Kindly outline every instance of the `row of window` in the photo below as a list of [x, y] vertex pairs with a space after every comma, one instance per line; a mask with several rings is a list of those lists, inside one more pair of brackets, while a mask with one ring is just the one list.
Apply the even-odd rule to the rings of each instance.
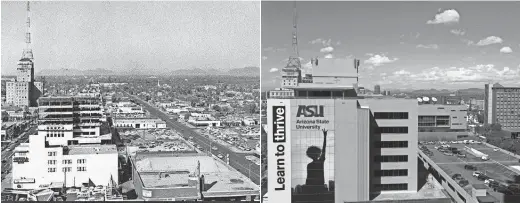
[[58, 133], [54, 132], [51, 132], [47, 134], [46, 137], [64, 137], [64, 133], [62, 132], [56, 132]]
[[[66, 160], [62, 160], [62, 164], [72, 164], [72, 160], [68, 159], [64, 159]], [[79, 164], [84, 164], [86, 163], [86, 159], [78, 159], [77, 162]], [[50, 165], [54, 165], [56, 164], [56, 160], [48, 160], [48, 164]]]
[[375, 144], [375, 148], [407, 148], [408, 146], [408, 141], [376, 141]]
[[374, 173], [375, 176], [378, 177], [396, 176], [407, 176], [408, 174], [408, 170], [406, 169], [398, 169], [394, 170], [376, 170]]
[[409, 114], [407, 113], [409, 112], [374, 112], [374, 118], [377, 119], [408, 119]]
[[408, 162], [408, 155], [378, 155], [373, 158], [375, 158], [375, 162]]
[[393, 133], [397, 134], [408, 133], [408, 127], [379, 127], [378, 130], [379, 133]]
[[389, 191], [404, 190], [408, 190], [407, 185], [406, 183], [402, 183], [400, 184], [375, 184], [374, 187], [376, 191]]

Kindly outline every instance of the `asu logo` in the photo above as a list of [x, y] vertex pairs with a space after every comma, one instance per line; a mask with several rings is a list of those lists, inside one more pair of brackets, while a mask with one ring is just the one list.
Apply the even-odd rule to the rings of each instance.
[[300, 117], [324, 117], [324, 106], [322, 105], [299, 105], [298, 108], [297, 115], [295, 116]]

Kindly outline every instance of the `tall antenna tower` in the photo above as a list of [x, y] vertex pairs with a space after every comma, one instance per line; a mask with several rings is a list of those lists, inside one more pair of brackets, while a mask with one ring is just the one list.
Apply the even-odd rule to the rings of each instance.
[[294, 1], [293, 20], [293, 27], [292, 40], [292, 44], [293, 52], [289, 59], [287, 66], [287, 67], [291, 67], [299, 69], [301, 68], [301, 63], [299, 57], [298, 43], [297, 36], [297, 16], [296, 1]]
[[34, 59], [33, 54], [31, 47], [31, 39], [30, 18], [31, 14], [30, 9], [30, 3], [28, 0], [27, 5], [27, 13], [26, 30], [26, 34], [25, 38], [26, 46], [23, 52], [22, 58], [24, 58], [32, 60]]

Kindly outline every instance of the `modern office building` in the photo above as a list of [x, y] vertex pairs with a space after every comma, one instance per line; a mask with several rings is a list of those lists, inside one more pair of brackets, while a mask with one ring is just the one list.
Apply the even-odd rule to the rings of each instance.
[[39, 107], [38, 134], [48, 138], [49, 145], [69, 145], [94, 143], [99, 144], [107, 144], [111, 143], [112, 137], [108, 130], [101, 130], [102, 120], [101, 102], [100, 98], [84, 97], [41, 97], [38, 102]]
[[16, 81], [6, 82], [6, 104], [9, 105], [20, 106], [33, 107], [37, 106], [37, 100], [43, 93], [43, 82], [36, 82], [34, 79], [34, 59], [31, 44], [30, 21], [30, 9], [29, 2], [27, 2], [27, 6], [26, 39], [25, 38], [26, 46], [23, 51], [22, 56], [18, 63], [17, 72], [17, 76], [15, 80]]
[[419, 115], [418, 120], [419, 140], [424, 141], [436, 141], [440, 139], [447, 140], [455, 140], [468, 136], [467, 128], [468, 129], [467, 121], [468, 123], [468, 107], [465, 105], [454, 105], [432, 104], [423, 104], [419, 103], [418, 108], [418, 113]]
[[99, 98], [48, 97], [43, 97], [38, 100], [39, 108], [38, 135], [29, 135], [29, 143], [23, 143], [14, 149], [13, 166], [12, 187], [16, 189], [33, 189], [53, 187], [78, 187], [88, 182], [104, 185], [112, 181], [118, 183], [118, 155], [116, 146], [111, 144], [112, 137], [109, 129], [100, 121], [101, 115]]
[[485, 112], [484, 119], [486, 124], [493, 124], [498, 123], [504, 128], [516, 128], [520, 129], [520, 87], [505, 87], [497, 83], [493, 84], [485, 84], [485, 103], [484, 108]]
[[374, 94], [381, 94], [380, 85], [375, 85], [374, 88]]
[[[311, 201], [313, 195], [320, 201], [337, 202], [383, 201], [389, 199], [420, 199], [417, 194], [425, 188], [420, 184], [418, 170], [418, 104], [416, 100], [391, 98], [365, 99], [357, 96], [357, 72], [358, 64], [355, 59], [320, 59], [319, 67], [315, 63], [313, 69], [313, 83], [301, 83], [297, 86], [288, 88], [295, 92], [293, 97], [272, 97], [267, 100], [268, 138], [268, 173], [269, 181], [268, 191], [270, 199], [287, 201], [290, 196], [293, 202]], [[327, 151], [323, 155], [324, 186], [326, 192], [314, 195], [313, 185], [309, 184], [308, 165], [311, 160], [308, 150], [316, 146]], [[323, 139], [323, 129], [327, 129], [327, 138]], [[447, 198], [440, 194], [431, 198]], [[281, 167], [285, 175], [280, 175]], [[287, 189], [275, 190], [282, 187]]]

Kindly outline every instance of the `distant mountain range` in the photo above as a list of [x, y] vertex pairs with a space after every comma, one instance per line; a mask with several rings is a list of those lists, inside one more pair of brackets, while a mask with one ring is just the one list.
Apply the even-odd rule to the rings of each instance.
[[188, 69], [184, 69], [176, 70], [171, 72], [172, 75], [195, 76], [204, 75], [221, 75], [242, 76], [259, 76], [260, 74], [260, 68], [258, 67], [243, 67], [245, 68], [241, 68], [231, 69], [226, 71], [215, 69], [202, 69], [198, 68]]
[[[35, 75], [42, 76], [84, 76], [107, 75], [141, 75], [139, 74], [148, 75], [154, 75], [141, 70], [121, 71], [115, 71], [104, 69], [98, 68], [100, 69], [81, 70], [73, 69], [49, 69], [40, 71]], [[220, 75], [243, 76], [260, 76], [260, 71], [259, 67], [245, 67], [243, 68], [237, 68], [228, 70], [208, 69], [195, 68], [187, 69], [182, 69], [169, 72], [169, 74], [173, 75], [192, 76], [215, 75]]]

